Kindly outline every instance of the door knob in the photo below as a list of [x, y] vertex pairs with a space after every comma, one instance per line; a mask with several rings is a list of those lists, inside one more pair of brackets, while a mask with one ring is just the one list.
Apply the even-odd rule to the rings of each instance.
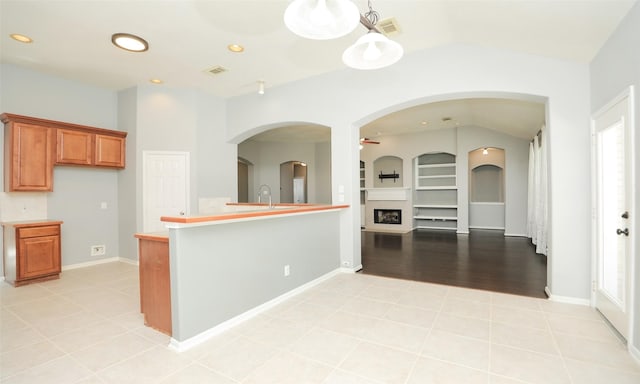
[[182, 216], [186, 215], [185, 214], [185, 213], [186, 212], [182, 211], [178, 213]]
[[629, 217], [629, 215], [628, 211], [625, 211], [621, 216], [621, 218], [626, 219], [630, 218]]
[[618, 235], [624, 234], [625, 236], [629, 236], [629, 232], [628, 228], [623, 229], [625, 230], [619, 229], [617, 229], [616, 232]]

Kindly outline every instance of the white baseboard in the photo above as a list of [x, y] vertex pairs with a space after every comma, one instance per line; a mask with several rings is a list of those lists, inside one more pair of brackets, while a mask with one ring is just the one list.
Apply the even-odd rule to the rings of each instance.
[[339, 268], [340, 272], [345, 273], [355, 273], [359, 271], [363, 268], [361, 264], [353, 268], [343, 267]]
[[352, 270], [348, 268], [339, 268], [298, 287], [262, 304], [236, 316], [221, 323], [201, 333], [183, 341], [178, 341], [171, 337], [169, 348], [178, 352], [182, 352], [192, 348], [258, 315], [270, 309], [292, 297], [297, 295], [313, 287], [330, 278], [343, 272], [343, 270]]
[[640, 350], [636, 348], [632, 345], [629, 345], [629, 352], [631, 356], [635, 361], [639, 366], [640, 364]]
[[547, 285], [544, 290], [548, 297], [550, 301], [572, 304], [587, 306], [591, 305], [590, 299], [585, 299], [563, 296], [553, 295]]
[[128, 258], [118, 257], [118, 261], [132, 265], [137, 266], [139, 266], [139, 261], [137, 260], [133, 260]]
[[467, 235], [471, 233], [468, 230], [464, 231], [462, 230], [456, 231], [457, 234], [463, 234]]
[[102, 264], [114, 262], [118, 261], [119, 257], [109, 257], [111, 258], [107, 258], [93, 261], [74, 264], [62, 266], [62, 271], [88, 267]]
[[498, 227], [484, 226], [471, 226], [471, 225], [467, 228], [472, 229], [479, 229], [496, 230], [503, 230], [506, 228], [502, 227]]
[[74, 264], [62, 266], [62, 271], [71, 270], [75, 269], [88, 267], [114, 262], [122, 262], [133, 265], [138, 266], [138, 262], [127, 258], [117, 257], [112, 257], [93, 261]]
[[525, 234], [508, 233], [505, 232], [504, 236], [507, 237], [529, 237]]

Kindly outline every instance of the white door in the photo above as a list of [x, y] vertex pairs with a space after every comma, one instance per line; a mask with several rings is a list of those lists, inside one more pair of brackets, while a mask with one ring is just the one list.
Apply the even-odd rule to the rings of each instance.
[[293, 189], [294, 203], [298, 204], [305, 203], [306, 203], [305, 190], [305, 179], [303, 178], [294, 178], [293, 181]]
[[160, 216], [180, 216], [188, 214], [189, 200], [189, 152], [158, 152], [144, 151], [143, 156], [143, 224], [144, 232], [150, 232], [165, 231], [165, 226], [160, 220]]
[[633, 90], [610, 104], [594, 116], [593, 125], [595, 172], [595, 247], [596, 256], [595, 277], [595, 306], [625, 339], [629, 338], [631, 304], [632, 270], [631, 208], [633, 195], [631, 190], [632, 182], [632, 124], [629, 105]]

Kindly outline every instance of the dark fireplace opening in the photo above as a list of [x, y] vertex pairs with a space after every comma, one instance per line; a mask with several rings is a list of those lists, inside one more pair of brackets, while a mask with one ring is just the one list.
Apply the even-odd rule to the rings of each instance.
[[374, 209], [374, 223], [381, 224], [402, 224], [402, 211], [399, 209]]

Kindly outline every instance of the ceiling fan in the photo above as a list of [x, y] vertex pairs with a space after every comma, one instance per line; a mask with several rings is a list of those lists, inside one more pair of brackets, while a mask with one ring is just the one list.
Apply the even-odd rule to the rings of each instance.
[[360, 144], [380, 144], [380, 142], [364, 137], [360, 139]]

